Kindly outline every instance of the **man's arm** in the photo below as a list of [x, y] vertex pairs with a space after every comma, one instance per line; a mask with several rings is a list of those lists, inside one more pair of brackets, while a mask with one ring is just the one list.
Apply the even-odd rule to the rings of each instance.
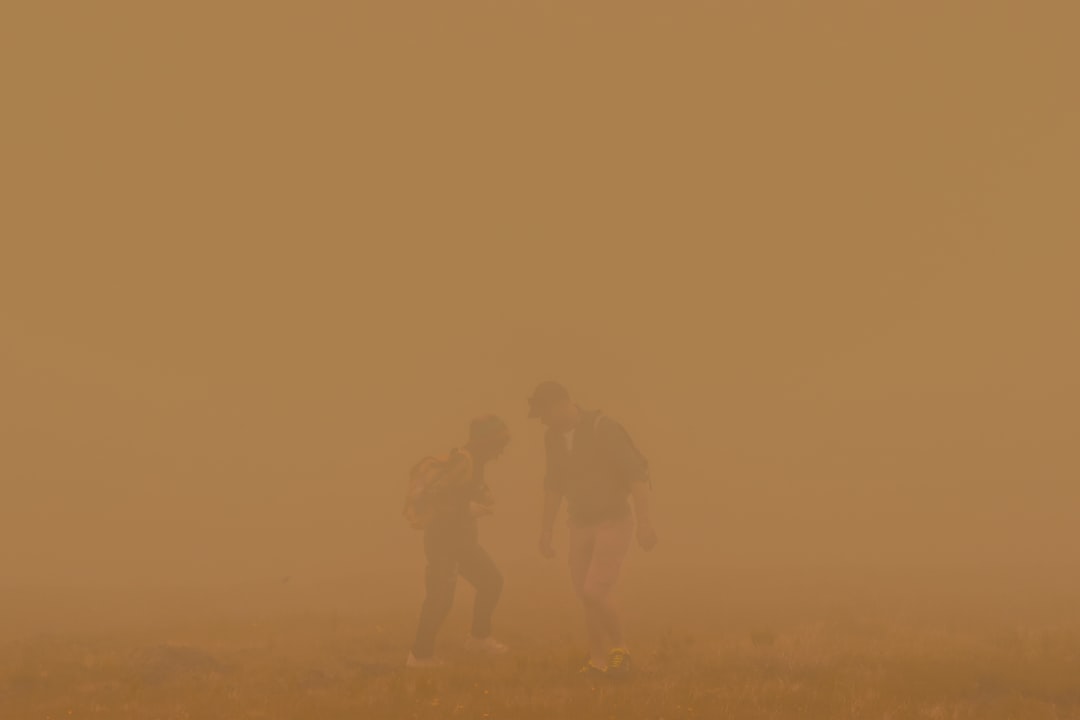
[[657, 534], [651, 518], [649, 496], [649, 489], [646, 483], [641, 481], [632, 483], [631, 494], [637, 526], [637, 534], [639, 545], [647, 551], [655, 547], [658, 541]]
[[657, 543], [657, 534], [651, 517], [649, 491], [650, 484], [648, 464], [634, 446], [624, 428], [613, 420], [607, 419], [605, 425], [612, 461], [619, 475], [628, 483], [637, 523], [637, 534], [639, 545], [646, 550], [651, 550]]
[[554, 523], [560, 509], [564, 493], [556, 472], [556, 468], [552, 461], [552, 454], [551, 435], [549, 434], [545, 437], [546, 445], [546, 469], [544, 483], [544, 504], [541, 525], [541, 532], [538, 546], [541, 554], [548, 559], [555, 556], [552, 540]]
[[559, 492], [546, 489], [539, 546], [540, 551], [543, 556], [549, 558], [554, 557], [555, 553], [552, 542], [553, 538], [553, 526], [562, 502], [563, 495]]
[[545, 493], [541, 532], [551, 537], [553, 530], [554, 523], [561, 505], [563, 497], [562, 493], [555, 490], [547, 489]]

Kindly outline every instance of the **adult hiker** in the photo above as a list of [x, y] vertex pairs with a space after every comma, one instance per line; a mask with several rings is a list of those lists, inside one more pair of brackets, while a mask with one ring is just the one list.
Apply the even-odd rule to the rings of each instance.
[[427, 560], [425, 578], [426, 592], [413, 645], [406, 664], [414, 668], [436, 667], [443, 664], [434, 654], [436, 637], [452, 606], [459, 575], [476, 588], [471, 634], [464, 643], [467, 651], [488, 655], [503, 655], [509, 648], [492, 637], [492, 617], [503, 587], [503, 576], [489, 555], [479, 544], [477, 519], [493, 512], [493, 497], [484, 477], [485, 466], [500, 456], [511, 439], [509, 431], [502, 419], [489, 415], [474, 419], [470, 426], [468, 443], [442, 456], [425, 458], [413, 468], [404, 514], [414, 528], [424, 531], [423, 543]]
[[546, 448], [545, 498], [539, 549], [547, 559], [555, 556], [552, 538], [554, 522], [565, 498], [567, 506], [569, 533], [568, 559], [574, 588], [583, 605], [591, 652], [581, 672], [586, 674], [622, 678], [631, 672], [631, 658], [625, 642], [621, 620], [611, 597], [636, 528], [639, 545], [649, 551], [658, 543], [649, 508], [649, 468], [623, 426], [599, 411], [585, 411], [574, 402], [564, 385], [550, 381], [539, 384], [529, 400], [529, 415], [547, 427]]

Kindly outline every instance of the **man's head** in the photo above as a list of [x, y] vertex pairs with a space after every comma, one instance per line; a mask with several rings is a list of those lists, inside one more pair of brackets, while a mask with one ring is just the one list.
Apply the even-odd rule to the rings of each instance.
[[559, 430], [568, 430], [573, 427], [577, 420], [578, 412], [577, 407], [566, 388], [559, 383], [552, 381], [544, 381], [537, 386], [529, 400], [529, 417], [539, 419], [545, 426]]
[[493, 414], [475, 418], [470, 424], [468, 445], [476, 458], [480, 462], [497, 459], [504, 452], [511, 439], [509, 429], [505, 422]]

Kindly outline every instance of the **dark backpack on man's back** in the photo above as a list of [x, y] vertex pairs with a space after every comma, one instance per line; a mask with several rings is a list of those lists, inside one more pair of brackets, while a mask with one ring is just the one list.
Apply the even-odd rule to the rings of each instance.
[[590, 440], [599, 451], [599, 446], [596, 442], [596, 436], [601, 424], [605, 422], [612, 427], [622, 436], [633, 451], [641, 461], [645, 468], [649, 481], [650, 488], [652, 487], [651, 474], [649, 471], [649, 463], [647, 458], [639, 449], [636, 445], [632, 437], [623, 425], [604, 415], [603, 411], [595, 411], [589, 414], [593, 415], [588, 425], [590, 429]]

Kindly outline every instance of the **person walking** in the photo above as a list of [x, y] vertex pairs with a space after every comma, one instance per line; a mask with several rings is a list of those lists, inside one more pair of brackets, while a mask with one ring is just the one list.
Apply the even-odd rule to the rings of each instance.
[[423, 530], [426, 560], [425, 583], [426, 590], [414, 642], [405, 664], [412, 668], [438, 667], [443, 664], [434, 654], [437, 635], [452, 607], [458, 575], [476, 588], [471, 634], [464, 645], [467, 651], [487, 655], [500, 655], [509, 651], [505, 645], [492, 637], [492, 618], [503, 588], [503, 576], [487, 552], [480, 546], [477, 520], [493, 512], [493, 496], [483, 476], [487, 464], [500, 457], [510, 441], [510, 434], [505, 422], [489, 414], [471, 421], [468, 443], [442, 456], [425, 458], [413, 468], [404, 514], [414, 528]]
[[553, 526], [565, 498], [569, 528], [568, 558], [573, 586], [583, 606], [590, 650], [581, 673], [622, 679], [632, 671], [631, 657], [626, 645], [621, 619], [613, 601], [613, 592], [635, 531], [640, 548], [649, 551], [657, 545], [657, 534], [651, 518], [649, 502], [650, 481], [648, 464], [622, 425], [598, 411], [584, 411], [572, 399], [565, 386], [549, 380], [538, 385], [529, 400], [529, 417], [537, 419], [547, 428], [545, 440], [546, 453], [545, 496], [539, 550], [545, 558], [554, 558]]

